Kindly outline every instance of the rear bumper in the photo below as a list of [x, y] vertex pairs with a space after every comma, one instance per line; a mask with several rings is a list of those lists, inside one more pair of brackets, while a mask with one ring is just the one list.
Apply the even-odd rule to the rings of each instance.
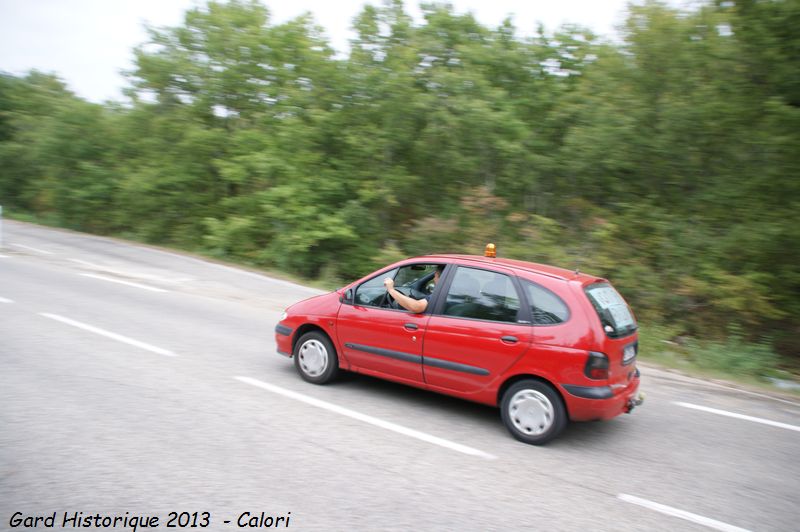
[[615, 390], [608, 386], [588, 387], [584, 386], [562, 385], [563, 394], [570, 419], [574, 421], [608, 420], [621, 414], [630, 412], [643, 401], [643, 396], [638, 392], [640, 380], [637, 374], [628, 384], [625, 388]]
[[575, 397], [586, 399], [592, 399], [596, 400], [605, 399], [613, 398], [613, 391], [610, 386], [598, 386], [594, 387], [574, 385], [563, 385], [569, 394]]

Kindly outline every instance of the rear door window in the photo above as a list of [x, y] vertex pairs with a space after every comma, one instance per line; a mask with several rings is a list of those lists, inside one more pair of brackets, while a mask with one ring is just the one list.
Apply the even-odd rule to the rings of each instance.
[[516, 322], [520, 306], [520, 300], [511, 278], [507, 275], [491, 271], [464, 267], [459, 267], [455, 274], [447, 295], [443, 314], [449, 316], [505, 322]]

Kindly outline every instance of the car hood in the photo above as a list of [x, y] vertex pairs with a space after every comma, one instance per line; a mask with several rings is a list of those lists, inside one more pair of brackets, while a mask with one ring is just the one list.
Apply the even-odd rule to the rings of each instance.
[[287, 310], [287, 314], [320, 315], [336, 315], [336, 314], [341, 303], [340, 296], [337, 292], [330, 292], [301, 301], [290, 306]]

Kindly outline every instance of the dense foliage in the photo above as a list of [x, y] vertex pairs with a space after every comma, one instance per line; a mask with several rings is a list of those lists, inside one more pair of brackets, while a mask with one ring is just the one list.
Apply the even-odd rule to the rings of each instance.
[[800, 1], [742, 0], [713, 2], [684, 12], [655, 1], [631, 6], [620, 44], [607, 42], [576, 26], [522, 39], [510, 20], [493, 29], [440, 3], [423, 6], [425, 22], [415, 25], [399, 0], [364, 8], [353, 22], [358, 34], [347, 58], [337, 57], [310, 15], [272, 25], [267, 8], [253, 0], [210, 3], [187, 13], [181, 27], [150, 29], [150, 40], [138, 48], [125, 103], [91, 104], [73, 95], [52, 74], [0, 75], [0, 203], [68, 227], [168, 244], [314, 277], [351, 280], [395, 258], [437, 251], [480, 253], [485, 241], [497, 242], [500, 255], [576, 268], [610, 278], [635, 307], [640, 321], [663, 324], [675, 336], [724, 338], [735, 327], [737, 341], [769, 338], [785, 356], [797, 353], [800, 327], [800, 37]]

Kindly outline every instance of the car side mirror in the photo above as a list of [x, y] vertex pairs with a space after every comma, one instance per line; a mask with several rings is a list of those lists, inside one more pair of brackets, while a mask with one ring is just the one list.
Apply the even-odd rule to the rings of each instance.
[[353, 289], [348, 289], [344, 294], [343, 299], [342, 297], [342, 302], [349, 304], [353, 304]]

